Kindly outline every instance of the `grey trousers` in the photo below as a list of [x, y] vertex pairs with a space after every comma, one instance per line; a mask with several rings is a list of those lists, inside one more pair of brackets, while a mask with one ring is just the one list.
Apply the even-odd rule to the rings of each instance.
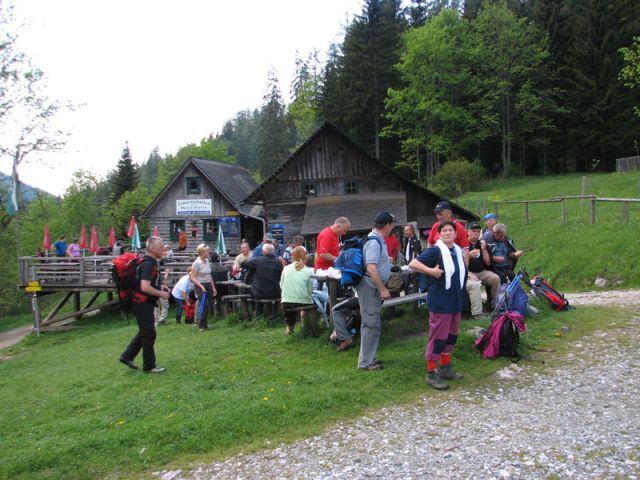
[[341, 342], [352, 337], [352, 332], [348, 330], [347, 325], [351, 311], [359, 309], [359, 303], [357, 298], [353, 297], [344, 300], [335, 305], [332, 310], [333, 314], [333, 322], [337, 340]]
[[381, 320], [380, 316], [381, 312], [382, 300], [379, 292], [377, 288], [370, 286], [364, 280], [356, 286], [359, 302], [362, 322], [361, 327], [361, 341], [358, 362], [358, 368], [366, 368], [374, 363], [378, 347], [381, 334]]

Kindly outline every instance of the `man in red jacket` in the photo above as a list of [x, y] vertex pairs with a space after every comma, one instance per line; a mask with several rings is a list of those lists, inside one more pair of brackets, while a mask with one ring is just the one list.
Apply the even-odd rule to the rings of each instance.
[[468, 266], [468, 261], [469, 243], [467, 231], [461, 223], [453, 218], [452, 209], [448, 201], [440, 201], [435, 207], [434, 211], [438, 220], [432, 226], [427, 242], [429, 247], [434, 246], [439, 238], [438, 227], [439, 229], [440, 222], [449, 221], [453, 222], [456, 228], [456, 234], [455, 243], [463, 250], [465, 262]]

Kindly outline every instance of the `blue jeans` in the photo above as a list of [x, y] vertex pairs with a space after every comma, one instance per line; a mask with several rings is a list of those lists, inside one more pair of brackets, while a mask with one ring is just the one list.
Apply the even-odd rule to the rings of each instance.
[[183, 299], [174, 297], [177, 306], [176, 311], [176, 323], [181, 323], [181, 316], [182, 316], [184, 300]]

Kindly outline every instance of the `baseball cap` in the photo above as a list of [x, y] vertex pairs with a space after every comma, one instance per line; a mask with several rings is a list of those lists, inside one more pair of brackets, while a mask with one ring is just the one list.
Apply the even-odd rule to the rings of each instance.
[[440, 212], [444, 210], [452, 210], [450, 203], [447, 201], [439, 201], [434, 210], [436, 212]]
[[375, 217], [374, 224], [377, 225], [384, 225], [392, 223], [394, 224], [398, 222], [395, 216], [387, 212], [381, 212]]
[[488, 213], [483, 216], [483, 220], [486, 221], [490, 219], [497, 219], [497, 215], [493, 213]]
[[473, 221], [468, 224], [468, 230], [480, 230], [481, 228], [480, 224], [476, 221]]

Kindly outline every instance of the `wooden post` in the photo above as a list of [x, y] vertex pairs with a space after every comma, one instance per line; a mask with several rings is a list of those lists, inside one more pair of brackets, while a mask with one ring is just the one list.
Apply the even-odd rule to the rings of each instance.
[[629, 220], [629, 202], [624, 202], [623, 207], [623, 217], [625, 222], [628, 222]]
[[333, 306], [335, 306], [337, 302], [337, 296], [339, 284], [339, 281], [335, 279], [331, 279], [327, 277], [328, 288], [329, 292], [330, 311], [330, 315], [332, 326], [333, 324]]
[[497, 217], [499, 216], [498, 211], [498, 206], [497, 202], [494, 202], [494, 212], [493, 212]]
[[591, 199], [591, 224], [595, 224], [596, 222], [596, 199]]
[[76, 311], [76, 312], [81, 310], [80, 300], [80, 292], [74, 292], [74, 311]]
[[84, 286], [85, 282], [84, 261], [84, 257], [80, 257], [79, 262], [80, 260], [80, 285], [83, 286]]
[[34, 327], [36, 331], [37, 336], [41, 335], [40, 334], [40, 311], [38, 297], [36, 293], [34, 292], [32, 296], [32, 307], [34, 314]]
[[528, 202], [524, 202], [525, 210], [525, 225], [528, 225], [529, 219], [529, 206]]
[[563, 198], [560, 203], [561, 203], [561, 212], [562, 224], [565, 224], [566, 222], [565, 202], [565, 201]]

